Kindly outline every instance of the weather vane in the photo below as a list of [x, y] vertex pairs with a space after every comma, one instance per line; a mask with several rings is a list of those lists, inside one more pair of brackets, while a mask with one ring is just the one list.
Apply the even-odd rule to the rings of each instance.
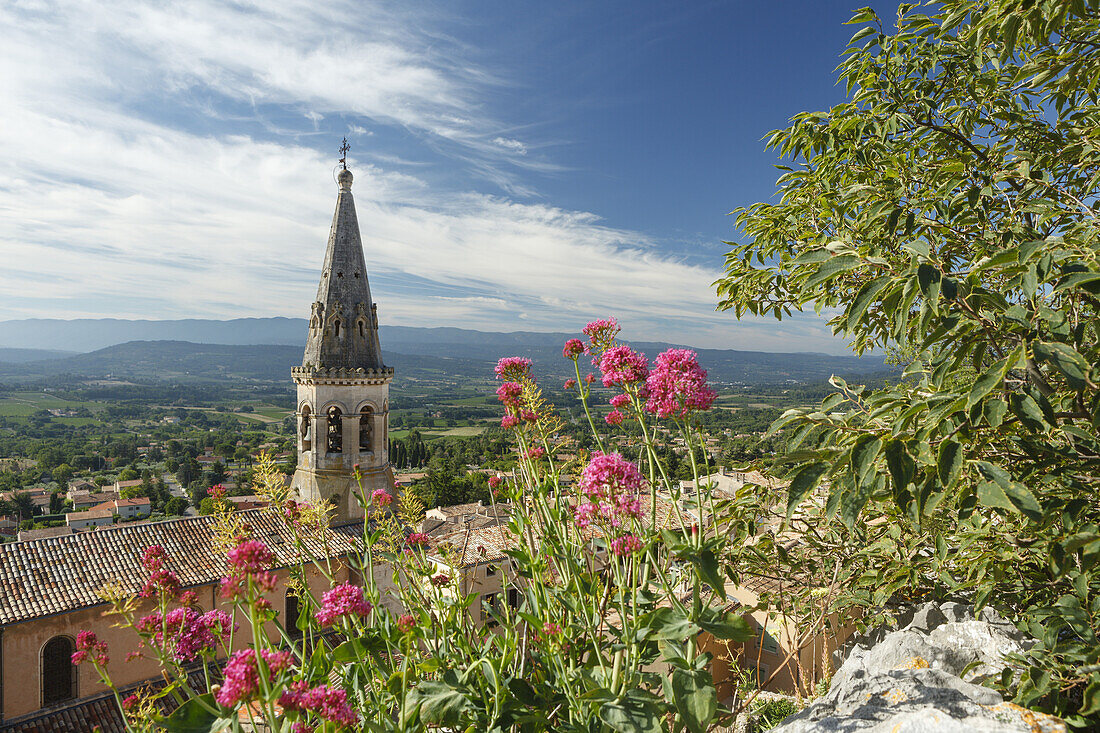
[[344, 137], [340, 149], [339, 149], [343, 157], [339, 158], [339, 163], [342, 164], [344, 170], [347, 170], [347, 164], [346, 162], [347, 154], [350, 149], [348, 142], [346, 137]]

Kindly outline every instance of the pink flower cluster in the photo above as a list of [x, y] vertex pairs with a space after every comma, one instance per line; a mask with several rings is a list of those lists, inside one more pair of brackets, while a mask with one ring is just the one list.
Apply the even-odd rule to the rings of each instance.
[[686, 349], [670, 349], [657, 356], [653, 370], [647, 378], [648, 398], [645, 409], [661, 418], [674, 417], [683, 417], [692, 411], [709, 410], [717, 396], [715, 392], [707, 387], [707, 372], [698, 365], [696, 352]]
[[[255, 696], [259, 688], [259, 672], [256, 661], [257, 657], [253, 649], [244, 649], [234, 653], [226, 664], [223, 674], [223, 684], [216, 696], [217, 704], [231, 708], [240, 702], [249, 700]], [[293, 655], [287, 651], [277, 651], [261, 650], [260, 654], [270, 673], [274, 674], [289, 668], [293, 663]]]
[[625, 415], [617, 409], [614, 409], [604, 417], [606, 424], [613, 426], [619, 425], [625, 420]]
[[532, 363], [530, 359], [522, 357], [504, 357], [499, 360], [494, 370], [495, 373], [498, 378], [512, 381], [520, 381], [526, 378], [530, 378], [530, 368]]
[[274, 562], [274, 556], [271, 550], [262, 542], [255, 540], [245, 540], [230, 550], [227, 556], [229, 563], [236, 571], [246, 574], [256, 574], [264, 571]]
[[341, 618], [350, 618], [356, 616], [365, 616], [369, 614], [373, 607], [364, 597], [362, 587], [346, 583], [337, 586], [323, 594], [322, 598], [321, 609], [315, 613], [316, 619], [324, 626], [331, 625]]
[[626, 518], [639, 518], [641, 514], [640, 494], [646, 481], [636, 466], [617, 453], [606, 454], [601, 452], [595, 452], [578, 481], [578, 486], [588, 499], [575, 508], [574, 520], [579, 527], [585, 528], [597, 519], [607, 520], [613, 527], [619, 527]]
[[222, 578], [220, 592], [224, 598], [238, 598], [246, 591], [248, 579], [252, 580], [262, 592], [271, 592], [277, 583], [277, 576], [266, 569], [275, 561], [274, 554], [264, 543], [254, 540], [243, 540], [226, 555], [232, 571], [229, 577]]
[[102, 667], [107, 665], [109, 661], [108, 648], [106, 642], [99, 641], [95, 633], [87, 630], [83, 630], [77, 633], [76, 645], [77, 650], [71, 657], [72, 664], [78, 665], [90, 659], [96, 664]]
[[544, 448], [536, 446], [531, 448], [526, 452], [526, 456], [531, 459], [536, 460], [544, 456], [546, 452]]
[[450, 577], [445, 574], [441, 573], [431, 577], [431, 583], [437, 587], [442, 587], [447, 585], [450, 581]]
[[411, 614], [403, 614], [397, 619], [396, 624], [398, 630], [405, 634], [410, 632], [414, 629], [416, 624], [415, 619]]
[[490, 488], [494, 489], [498, 487], [503, 483], [503, 479], [499, 476], [494, 475], [488, 478], [488, 484]]
[[648, 362], [645, 356], [636, 352], [624, 345], [618, 345], [611, 348], [604, 352], [600, 359], [599, 367], [603, 375], [602, 382], [605, 387], [618, 386], [620, 387], [644, 381], [648, 375]]
[[406, 544], [411, 547], [419, 547], [428, 546], [430, 539], [427, 534], [420, 532], [413, 532], [408, 535], [406, 539]]
[[631, 534], [626, 534], [612, 540], [609, 544], [611, 551], [617, 556], [623, 557], [631, 554], [641, 549], [643, 545], [640, 539]]
[[215, 652], [218, 641], [227, 637], [237, 627], [225, 611], [214, 610], [201, 614], [189, 608], [177, 608], [163, 615], [157, 612], [144, 616], [137, 621], [136, 628], [139, 633], [151, 635], [155, 643], [159, 645], [167, 639], [177, 660], [189, 662], [195, 660], [200, 654]]
[[371, 495], [371, 502], [380, 507], [388, 506], [392, 503], [393, 499], [392, 495], [387, 490], [382, 488], [378, 488], [373, 491]]
[[592, 346], [596, 349], [605, 349], [613, 345], [618, 334], [621, 330], [617, 322], [614, 318], [609, 318], [605, 319], [600, 319], [590, 322], [582, 329], [582, 333], [588, 337]]
[[523, 385], [517, 382], [509, 381], [500, 385], [496, 391], [499, 401], [507, 407], [518, 409], [522, 408]]
[[142, 565], [150, 574], [138, 595], [144, 598], [150, 598], [162, 595], [172, 600], [180, 598], [181, 584], [176, 574], [166, 569], [165, 564], [168, 555], [161, 545], [153, 545], [146, 548], [142, 560]]
[[322, 684], [311, 689], [306, 681], [295, 681], [281, 695], [277, 703], [286, 710], [310, 712], [324, 719], [349, 728], [357, 726], [359, 722], [358, 717], [347, 701], [346, 691]]
[[220, 500], [224, 499], [227, 495], [227, 491], [224, 485], [218, 484], [211, 487], [208, 494], [215, 499]]
[[576, 360], [582, 354], [586, 353], [588, 349], [584, 343], [579, 339], [574, 338], [566, 341], [563, 348], [563, 357], [572, 360]]

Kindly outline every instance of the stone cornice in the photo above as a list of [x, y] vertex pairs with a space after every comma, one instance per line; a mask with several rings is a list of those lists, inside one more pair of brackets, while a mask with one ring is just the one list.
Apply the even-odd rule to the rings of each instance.
[[291, 371], [292, 377], [295, 383], [309, 385], [317, 384], [338, 385], [371, 385], [388, 384], [393, 380], [394, 368], [386, 367], [379, 369], [366, 369], [361, 367], [356, 369], [340, 368], [317, 368], [309, 365], [298, 367], [293, 367]]

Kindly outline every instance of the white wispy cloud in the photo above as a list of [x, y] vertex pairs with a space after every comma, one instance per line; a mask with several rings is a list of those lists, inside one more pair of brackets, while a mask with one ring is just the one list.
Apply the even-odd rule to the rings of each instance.
[[[514, 197], [492, 196], [410, 175], [400, 156], [379, 151], [374, 166], [357, 164], [354, 188], [374, 293], [385, 323], [509, 330], [558, 330], [612, 313], [624, 321], [628, 336], [734, 348], [841, 350], [816, 317], [796, 318], [780, 331], [769, 321], [735, 323], [730, 315], [713, 313], [715, 268], [692, 265], [666, 253], [644, 233], [605, 226], [595, 214], [514, 199], [527, 188], [509, 166], [521, 155], [523, 170], [554, 165], [527, 155], [531, 145], [500, 133], [507, 126], [485, 116], [483, 98], [501, 80], [464, 60], [461, 44], [420, 30], [407, 11], [366, 3], [98, 3], [69, 0], [63, 3], [14, 2], [1, 7], [0, 104], [0, 241], [5, 261], [19, 266], [0, 268], [0, 317], [222, 317], [304, 314], [313, 294], [335, 196], [331, 159], [301, 142], [320, 124], [336, 116], [353, 136], [387, 124], [452, 147], [449, 154]], [[264, 118], [270, 136], [261, 140], [229, 124], [237, 115]], [[287, 133], [279, 109], [308, 122]]]

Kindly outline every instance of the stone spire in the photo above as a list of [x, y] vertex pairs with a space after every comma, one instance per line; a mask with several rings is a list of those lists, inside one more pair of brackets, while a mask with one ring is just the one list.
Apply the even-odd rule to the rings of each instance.
[[312, 307], [308, 337], [302, 364], [304, 370], [349, 370], [384, 371], [378, 336], [376, 308], [371, 298], [360, 233], [351, 188], [353, 176], [345, 167], [338, 174], [339, 192], [316, 299]]

